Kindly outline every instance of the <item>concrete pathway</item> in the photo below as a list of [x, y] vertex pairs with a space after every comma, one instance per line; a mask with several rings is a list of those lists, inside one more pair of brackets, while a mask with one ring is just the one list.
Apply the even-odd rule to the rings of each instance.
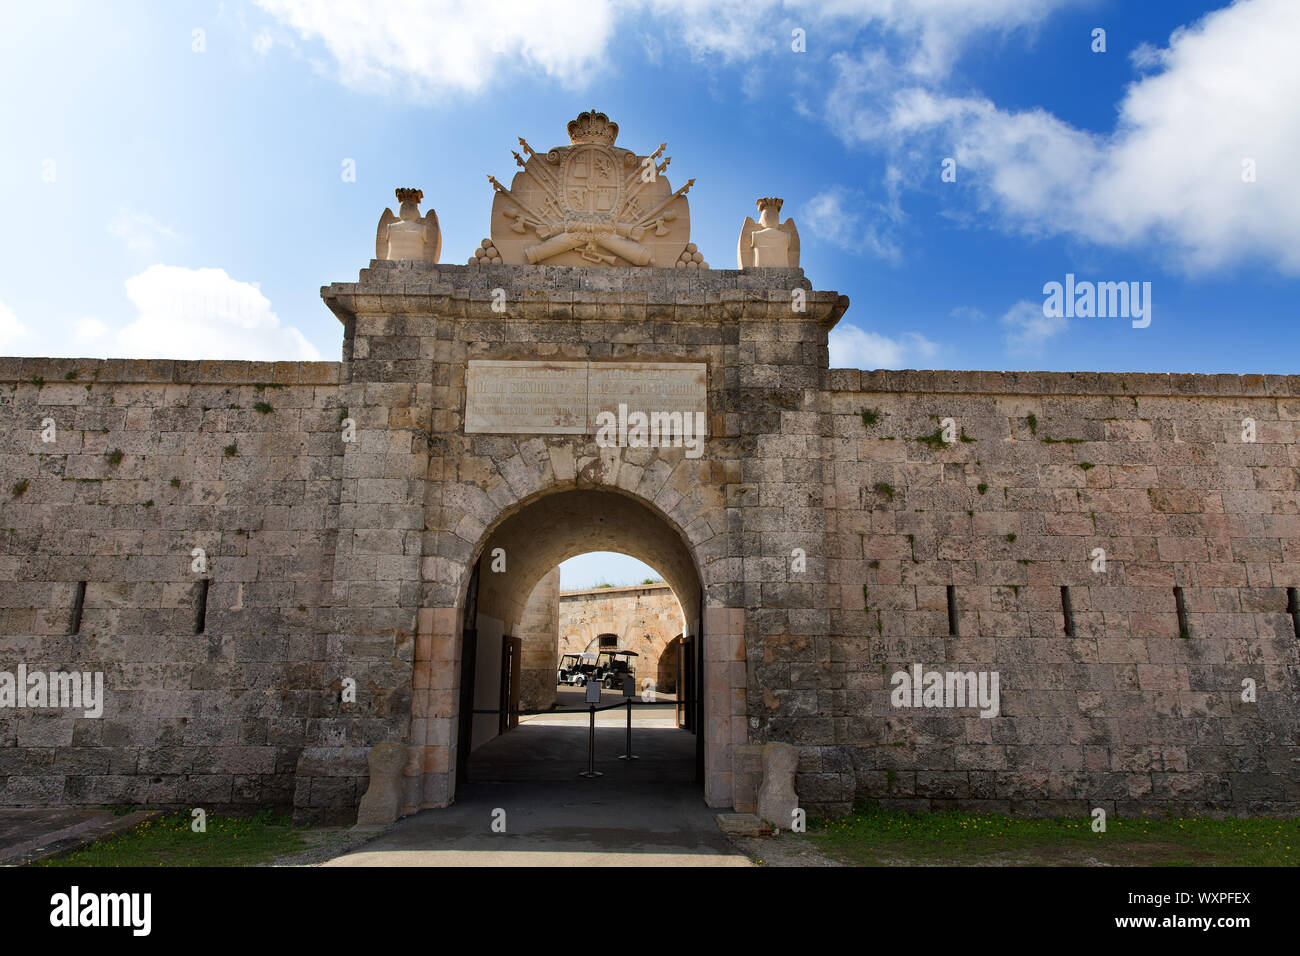
[[[634, 708], [633, 752], [641, 758], [629, 764], [616, 758], [625, 751], [625, 711], [618, 709], [598, 715], [595, 768], [605, 775], [591, 780], [576, 775], [586, 767], [587, 715], [546, 715], [525, 719], [518, 727], [478, 748], [470, 759], [469, 783], [460, 784], [453, 807], [426, 811], [400, 821], [392, 830], [355, 851], [323, 863], [327, 866], [749, 866], [751, 862], [725, 839], [694, 780], [694, 736], [674, 727], [671, 708]], [[493, 831], [494, 820], [504, 820], [504, 832]]]
[[0, 809], [0, 865], [14, 865], [56, 853], [128, 830], [155, 815], [158, 811], [136, 811], [120, 816], [104, 810], [69, 808], [35, 808], [31, 809]]
[[[450, 808], [426, 811], [400, 821], [391, 831], [354, 852], [328, 861], [324, 866], [749, 866], [751, 861], [732, 847], [715, 823], [715, 812], [705, 807], [700, 790], [692, 784], [674, 783], [651, 785], [603, 779], [470, 784]], [[505, 833], [492, 832], [493, 821], [502, 817], [496, 810], [504, 811]]]

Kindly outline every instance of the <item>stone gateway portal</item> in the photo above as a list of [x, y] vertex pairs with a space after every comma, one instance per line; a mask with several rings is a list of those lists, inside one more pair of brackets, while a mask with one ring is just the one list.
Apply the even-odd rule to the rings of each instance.
[[[5, 805], [292, 806], [299, 820], [354, 822], [367, 790], [366, 815], [408, 813], [452, 802], [475, 708], [466, 645], [524, 631], [531, 596], [560, 560], [592, 550], [621, 550], [659, 569], [680, 606], [683, 636], [699, 651], [690, 681], [704, 801], [754, 811], [767, 765], [792, 767], [799, 809], [838, 814], [865, 796], [898, 806], [1062, 813], [1165, 808], [1267, 813], [1294, 810], [1300, 610], [1300, 521], [1296, 500], [1300, 382], [1295, 376], [869, 371], [828, 368], [827, 335], [850, 305], [843, 295], [815, 289], [800, 267], [798, 233], [774, 196], [761, 198], [759, 224], [737, 211], [739, 269], [712, 269], [691, 239], [687, 189], [668, 185], [662, 150], [615, 147], [618, 125], [591, 111], [569, 123], [570, 144], [536, 153], [525, 143], [509, 188], [494, 179], [487, 236], [466, 265], [441, 264], [437, 195], [406, 186], [378, 224], [377, 256], [357, 279], [321, 289], [344, 334], [340, 363], [0, 359], [0, 628], [5, 672], [102, 674], [102, 715], [46, 705], [0, 707], [0, 801]], [[789, 792], [772, 783], [768, 803], [786, 806]]]

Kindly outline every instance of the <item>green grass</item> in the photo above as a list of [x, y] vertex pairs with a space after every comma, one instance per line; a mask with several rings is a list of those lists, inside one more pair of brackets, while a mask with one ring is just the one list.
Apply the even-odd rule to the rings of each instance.
[[191, 831], [192, 819], [188, 811], [170, 814], [145, 821], [127, 832], [53, 858], [36, 862], [33, 866], [94, 867], [133, 866], [241, 866], [266, 862], [278, 856], [307, 849], [300, 832], [292, 827], [288, 816], [264, 811], [248, 817], [208, 816], [204, 834]]
[[1091, 817], [1035, 819], [1000, 814], [953, 811], [919, 814], [884, 810], [872, 801], [860, 801], [850, 816], [830, 819], [810, 819], [807, 836], [825, 856], [858, 865], [996, 864], [1009, 865], [1082, 865], [1095, 864], [1167, 866], [1294, 866], [1300, 863], [1300, 819], [1179, 817], [1107, 818], [1105, 833], [1093, 832]]

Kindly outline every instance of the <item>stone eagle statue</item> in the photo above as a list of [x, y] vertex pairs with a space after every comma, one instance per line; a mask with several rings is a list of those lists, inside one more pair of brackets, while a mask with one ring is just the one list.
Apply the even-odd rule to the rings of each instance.
[[775, 197], [758, 198], [756, 203], [760, 211], [760, 221], [756, 224], [751, 217], [747, 217], [742, 227], [738, 243], [738, 267], [742, 269], [751, 267], [770, 268], [798, 268], [800, 259], [800, 240], [793, 218], [779, 224], [779, 216], [783, 200]]
[[441, 235], [436, 212], [431, 208], [422, 219], [418, 208], [423, 196], [422, 190], [411, 188], [398, 188], [395, 194], [400, 203], [398, 216], [394, 216], [391, 208], [386, 208], [380, 218], [376, 238], [376, 259], [387, 260], [420, 260], [437, 263], [441, 249]]

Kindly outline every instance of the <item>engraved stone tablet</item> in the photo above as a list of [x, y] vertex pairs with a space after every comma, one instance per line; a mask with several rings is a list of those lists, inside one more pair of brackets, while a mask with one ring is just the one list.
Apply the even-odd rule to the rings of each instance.
[[589, 367], [587, 421], [594, 424], [599, 412], [608, 411], [618, 415], [620, 404], [625, 405], [628, 413], [639, 411], [648, 414], [662, 412], [687, 414], [706, 411], [706, 365], [699, 363], [591, 363]]
[[465, 433], [509, 433], [584, 434], [587, 422], [587, 362], [547, 362], [471, 360], [468, 364]]
[[605, 411], [618, 415], [621, 404], [628, 414], [678, 413], [683, 416], [707, 412], [707, 366], [703, 363], [627, 363], [470, 360], [468, 364], [465, 433], [594, 434], [598, 414]]

